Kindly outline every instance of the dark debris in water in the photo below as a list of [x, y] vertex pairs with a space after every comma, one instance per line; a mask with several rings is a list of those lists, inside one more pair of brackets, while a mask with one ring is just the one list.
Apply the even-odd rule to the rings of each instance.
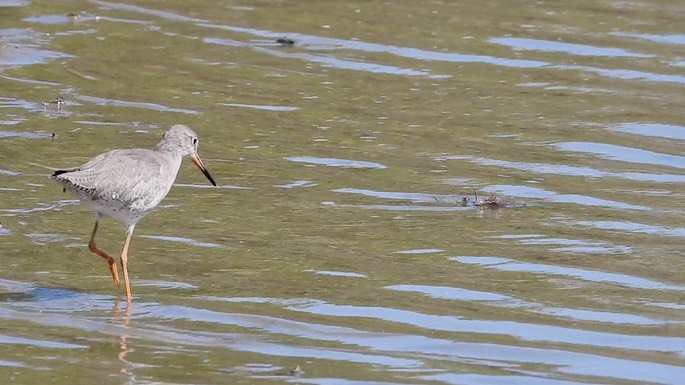
[[278, 38], [276, 41], [276, 43], [280, 44], [281, 46], [288, 47], [295, 45], [295, 40], [285, 37], [281, 37], [283, 38]]
[[473, 196], [457, 196], [456, 202], [459, 207], [470, 207], [482, 209], [490, 209], [494, 210], [506, 208], [520, 208], [528, 206], [525, 201], [512, 201], [500, 196], [492, 195], [481, 197], [475, 191]]

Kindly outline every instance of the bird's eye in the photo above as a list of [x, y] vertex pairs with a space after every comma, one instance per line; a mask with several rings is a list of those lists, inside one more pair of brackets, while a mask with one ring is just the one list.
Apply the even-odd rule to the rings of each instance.
[[196, 146], [198, 142], [198, 139], [196, 138], [192, 138], [192, 142], [194, 146], [195, 145]]

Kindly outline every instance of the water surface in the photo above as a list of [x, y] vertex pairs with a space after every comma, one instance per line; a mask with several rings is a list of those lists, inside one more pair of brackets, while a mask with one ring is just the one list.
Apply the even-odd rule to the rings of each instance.
[[[191, 384], [262, 383], [351, 384], [662, 384], [683, 385], [685, 377], [685, 272], [682, 268], [685, 214], [684, 93], [682, 22], [685, 6], [678, 1], [474, 2], [319, 2], [95, 1], [7, 1], [0, 4], [0, 238], [0, 374], [8, 383]], [[214, 188], [186, 161], [168, 198], [137, 227], [129, 253], [134, 303], [127, 309], [122, 291], [112, 285], [105, 263], [86, 249], [94, 216], [46, 178], [53, 169], [76, 166], [112, 148], [153, 147], [165, 129], [176, 123], [188, 124], [200, 134], [200, 152], [220, 188]], [[123, 245], [123, 225], [108, 220], [99, 228], [98, 246], [115, 255]], [[513, 207], [473, 203], [503, 200]]]

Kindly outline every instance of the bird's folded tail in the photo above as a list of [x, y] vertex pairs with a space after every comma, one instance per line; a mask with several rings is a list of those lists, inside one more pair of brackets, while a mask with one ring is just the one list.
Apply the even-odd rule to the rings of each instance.
[[69, 173], [71, 172], [80, 171], [81, 169], [80, 167], [76, 167], [76, 168], [65, 169], [61, 170], [55, 170], [53, 174], [49, 176], [51, 177], [49, 178], [55, 178], [63, 174]]
[[73, 169], [59, 170], [55, 170], [53, 174], [51, 176], [50, 174], [50, 179], [54, 179], [61, 183], [63, 186], [63, 192], [66, 192], [67, 189], [66, 185], [67, 185], [71, 186], [69, 187], [77, 187], [78, 189], [78, 186], [74, 186], [73, 182], [67, 179], [59, 178], [60, 175], [71, 172], [80, 170], [80, 168], [71, 168]]

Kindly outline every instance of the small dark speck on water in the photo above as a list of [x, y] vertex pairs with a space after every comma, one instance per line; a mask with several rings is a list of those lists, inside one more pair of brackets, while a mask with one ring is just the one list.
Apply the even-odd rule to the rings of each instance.
[[281, 38], [278, 38], [275, 42], [283, 46], [292, 46], [295, 44], [295, 40], [294, 40], [290, 38], [285, 37]]
[[56, 133], [52, 132], [54, 133], [51, 133], [51, 138], [53, 141], [56, 137]]

